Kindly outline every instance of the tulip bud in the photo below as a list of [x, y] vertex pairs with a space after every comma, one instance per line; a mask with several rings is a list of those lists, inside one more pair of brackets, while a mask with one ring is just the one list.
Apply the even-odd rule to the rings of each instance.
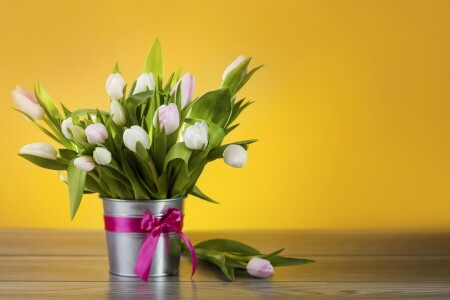
[[110, 113], [112, 116], [113, 121], [116, 125], [120, 126], [124, 126], [126, 122], [126, 116], [124, 108], [118, 101], [114, 100], [112, 100], [110, 106]]
[[80, 127], [82, 126], [75, 125], [73, 125], [70, 127], [67, 128], [70, 129], [72, 133], [73, 138], [77, 140], [82, 140], [82, 141], [86, 140], [86, 136], [84, 128]]
[[49, 159], [56, 160], [57, 156], [57, 152], [55, 148], [52, 146], [48, 144], [44, 143], [32, 143], [34, 144], [29, 144], [24, 146], [19, 150], [19, 154], [27, 154]]
[[95, 162], [100, 165], [108, 165], [111, 161], [112, 159], [111, 152], [105, 148], [101, 147], [96, 147], [93, 153], [93, 157]]
[[64, 120], [63, 121], [61, 125], [61, 130], [64, 136], [68, 139], [70, 139], [70, 135], [68, 131], [68, 127], [69, 129], [72, 125], [73, 127], [73, 122], [72, 117], [70, 117]]
[[142, 73], [137, 80], [136, 85], [133, 92], [133, 96], [135, 94], [149, 90], [154, 90], [155, 86], [155, 84], [154, 77], [152, 73]]
[[168, 104], [170, 105], [161, 105], [156, 111], [154, 115], [153, 122], [153, 123], [156, 128], [157, 121], [156, 117], [159, 116], [159, 120], [160, 128], [164, 128], [165, 130], [166, 135], [168, 135], [176, 131], [178, 128], [180, 124], [180, 119], [179, 112], [177, 106], [173, 103]]
[[194, 150], [201, 150], [205, 148], [208, 144], [208, 125], [204, 122], [196, 122], [195, 124], [191, 126], [186, 129], [183, 135], [183, 140], [187, 148]]
[[[230, 72], [238, 66], [245, 60], [248, 58], [244, 55], [240, 55], [226, 68], [223, 74], [222, 79], [225, 80], [225, 79], [229, 72]], [[243, 73], [246, 74], [246, 71]]]
[[108, 137], [108, 133], [106, 128], [104, 124], [99, 123], [95, 123], [97, 124], [92, 124], [88, 126], [85, 130], [85, 132], [88, 142], [92, 144], [97, 144], [95, 143], [103, 144]]
[[181, 110], [185, 107], [192, 101], [195, 83], [195, 79], [190, 73], [186, 73], [174, 86], [170, 92], [170, 96], [171, 95], [177, 90], [181, 82]]
[[125, 86], [125, 82], [121, 74], [119, 73], [114, 73], [110, 75], [109, 76], [106, 82], [106, 91], [110, 98], [115, 99], [119, 99], [123, 98], [123, 90]]
[[84, 155], [79, 157], [74, 160], [74, 164], [77, 168], [87, 172], [92, 171], [95, 167], [95, 163], [92, 157], [87, 155]]
[[137, 142], [139, 142], [145, 147], [143, 148], [149, 149], [150, 147], [150, 140], [148, 134], [142, 127], [135, 125], [130, 128], [126, 129], [123, 135], [123, 140], [126, 147], [133, 152], [136, 152], [136, 146]]
[[233, 145], [229, 145], [224, 151], [223, 154], [223, 158], [226, 164], [236, 168], [240, 168], [242, 167], [246, 164], [247, 160], [247, 153], [245, 149], [241, 146], [232, 144]]
[[270, 261], [257, 257], [253, 257], [248, 263], [246, 268], [248, 273], [253, 276], [255, 277], [259, 277], [263, 278], [271, 276], [274, 272], [273, 266], [271, 265]]
[[44, 109], [40, 105], [34, 95], [27, 90], [16, 84], [16, 89], [12, 91], [12, 97], [15, 104], [19, 110], [27, 114], [34, 120], [38, 120], [42, 119], [45, 113]]

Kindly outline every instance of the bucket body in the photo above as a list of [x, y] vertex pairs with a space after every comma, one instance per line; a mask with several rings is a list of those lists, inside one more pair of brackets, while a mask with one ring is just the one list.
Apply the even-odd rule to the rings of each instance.
[[[147, 234], [145, 233], [130, 233], [106, 231], [107, 246], [109, 259], [110, 273], [114, 275], [132, 277], [137, 277], [134, 270], [139, 253], [143, 242]], [[183, 213], [184, 209], [184, 198], [169, 199], [161, 200], [129, 200], [113, 199], [102, 197], [103, 201], [104, 215], [112, 217], [142, 218], [147, 210], [155, 217], [162, 216], [164, 210], [168, 208], [175, 208], [179, 210]], [[162, 233], [159, 238], [153, 259], [149, 277], [173, 275], [178, 273], [180, 260], [181, 248], [181, 242], [176, 233]]]

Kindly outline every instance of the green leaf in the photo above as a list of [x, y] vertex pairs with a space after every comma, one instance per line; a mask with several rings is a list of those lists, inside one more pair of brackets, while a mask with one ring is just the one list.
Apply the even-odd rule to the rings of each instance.
[[307, 259], [292, 258], [286, 257], [278, 256], [271, 259], [270, 260], [271, 263], [273, 267], [288, 266], [301, 265], [315, 262], [315, 261]]
[[223, 272], [226, 276], [228, 280], [233, 281], [235, 280], [234, 269], [233, 264], [228, 263], [228, 259], [226, 259], [226, 262], [223, 268], [222, 269]]
[[[219, 252], [212, 250], [208, 250], [195, 247], [198, 259], [205, 261], [206, 261], [215, 265], [220, 269], [227, 279], [227, 280], [232, 281], [234, 280], [234, 271], [233, 267], [229, 264], [227, 264], [226, 259], [224, 253]], [[187, 246], [183, 245], [183, 249], [186, 251], [185, 247]]]
[[217, 204], [219, 204], [220, 203], [216, 201], [211, 198], [203, 193], [199, 188], [195, 185], [190, 193], [192, 195], [201, 199]]
[[225, 252], [234, 252], [243, 254], [248, 255], [260, 255], [261, 253], [256, 249], [250, 246], [240, 242], [228, 239], [214, 239], [208, 240], [197, 244], [194, 248], [199, 248], [218, 251]]
[[104, 111], [95, 109], [79, 109], [74, 111], [73, 110], [72, 114], [78, 117], [86, 116], [87, 114], [96, 115], [97, 115], [97, 112], [99, 112], [103, 115], [105, 116], [109, 116], [110, 115], [109, 112]]
[[66, 118], [70, 117], [70, 116], [72, 113], [64, 104], [60, 103], [61, 106], [63, 110], [65, 117]]
[[184, 161], [186, 163], [186, 167], [188, 165], [190, 156], [191, 156], [192, 150], [186, 147], [185, 143], [183, 141], [182, 143], [178, 143], [172, 146], [169, 150], [166, 156], [164, 161], [163, 170], [166, 170], [167, 166], [169, 162], [176, 159], [180, 159]]
[[105, 182], [109, 189], [109, 197], [117, 198], [122, 199], [126, 199], [128, 196], [126, 192], [127, 190], [122, 185], [122, 183], [126, 182], [125, 180], [121, 180], [117, 178], [116, 174], [113, 174], [112, 170], [109, 169], [105, 166], [96, 166], [96, 170], [97, 170], [100, 178]]
[[147, 73], [151, 72], [155, 76], [155, 80], [156, 80], [163, 77], [163, 59], [161, 47], [160, 43], [158, 39], [156, 39], [149, 53], [148, 53], [144, 69], [144, 72]]
[[153, 154], [155, 164], [157, 169], [160, 173], [162, 173], [165, 159], [166, 155], [166, 136], [164, 128], [162, 130], [157, 133], [156, 132], [155, 140], [153, 144], [154, 156]]
[[135, 171], [131, 166], [124, 152], [120, 152], [121, 157], [120, 158], [120, 163], [123, 169], [133, 188], [134, 196], [136, 200], [147, 200], [150, 198], [149, 197], [145, 189], [142, 185]]
[[[227, 127], [229, 126], [236, 120], [245, 108], [254, 103], [255, 102], [249, 101], [248, 100], [245, 104], [243, 101], [245, 100], [243, 99], [234, 104], [230, 118], [227, 123]], [[231, 131], [233, 129], [229, 129], [227, 128], [227, 132], [229, 130]]]
[[78, 155], [77, 152], [69, 149], [59, 149], [59, 153], [61, 158], [65, 159], [70, 161], [71, 160], [75, 159]]
[[142, 183], [147, 189], [152, 197], [156, 197], [157, 191], [162, 189], [158, 187], [159, 178], [153, 159], [148, 152], [140, 142], [136, 142], [136, 151], [135, 155], [139, 161], [138, 167], [141, 171], [140, 173], [142, 177]]
[[136, 144], [136, 154], [138, 157], [140, 159], [144, 161], [148, 159], [149, 157], [148, 151], [147, 150], [139, 140]]
[[243, 76], [243, 77], [237, 86], [234, 93], [237, 93], [246, 83], [253, 75], [254, 73], [262, 67], [263, 67], [263, 65], [259, 65], [261, 66], [256, 67]]
[[124, 107], [127, 113], [131, 125], [138, 125], [140, 126], [141, 124], [138, 119], [137, 112], [137, 108], [140, 104], [141, 105], [147, 101], [148, 99], [152, 97], [153, 93], [153, 91], [143, 91], [145, 92], [138, 93], [128, 97], [124, 104]]
[[50, 159], [42, 157], [29, 154], [19, 154], [19, 157], [20, 156], [40, 167], [53, 170], [66, 170], [68, 165], [68, 164], [62, 161], [58, 160]]
[[58, 110], [52, 99], [41, 83], [37, 83], [36, 88], [36, 95], [39, 102], [48, 112], [52, 117], [61, 119], [62, 118], [59, 111]]
[[70, 216], [72, 221], [79, 207], [85, 187], [86, 175], [86, 171], [76, 168], [73, 159], [69, 165], [67, 171], [68, 179], [68, 183], [70, 203]]
[[239, 124], [235, 124], [225, 129], [224, 131], [226, 135], [228, 134], [239, 126], [241, 124], [237, 123]]
[[225, 133], [221, 127], [213, 123], [212, 124], [208, 124], [209, 130], [209, 139], [207, 149], [209, 150], [217, 148], [222, 142], [225, 136]]
[[[104, 166], [100, 165], [97, 165], [98, 171], [99, 169], [99, 175], [102, 180], [105, 177], [113, 178], [117, 181], [122, 185], [128, 189], [132, 190], [132, 187], [129, 180], [123, 175], [111, 166], [109, 165]], [[102, 176], [102, 175], [106, 175], [107, 176]], [[102, 174], [100, 174], [101, 171]]]
[[86, 184], [85, 192], [86, 194], [86, 190], [88, 190], [94, 193], [98, 193], [101, 195], [106, 197], [107, 195], [105, 191], [99, 183], [91, 174], [87, 174], [86, 179], [85, 186]]
[[231, 103], [231, 96], [229, 88], [223, 88], [206, 93], [200, 97], [193, 104], [191, 110], [189, 114], [189, 118], [194, 118], [206, 121], [207, 123], [212, 122], [223, 128], [226, 124], [230, 116], [232, 110]]
[[262, 255], [261, 258], [263, 258], [269, 260], [270, 260], [276, 257], [282, 252], [286, 249], [284, 248], [282, 248], [278, 250], [269, 254]]
[[112, 72], [113, 74], [120, 73], [120, 71], [118, 62], [117, 60], [114, 68]]
[[188, 188], [190, 180], [190, 177], [186, 163], [180, 159], [175, 159], [177, 160], [172, 160], [172, 162], [177, 161], [175, 162], [179, 162], [179, 166], [178, 170], [175, 175], [176, 176], [174, 180], [173, 179], [173, 184], [170, 191], [170, 196], [173, 198], [181, 197], [186, 196], [186, 189]]
[[172, 87], [172, 82], [174, 78], [175, 74], [176, 73], [172, 73], [168, 79], [166, 84], [163, 89], [164, 94], [165, 93], [169, 93]]

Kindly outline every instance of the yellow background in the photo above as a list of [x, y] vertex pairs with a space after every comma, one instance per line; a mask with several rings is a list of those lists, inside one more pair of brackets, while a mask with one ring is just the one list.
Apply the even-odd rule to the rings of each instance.
[[2, 1], [0, 9], [0, 58], [1, 134], [0, 227], [67, 227], [102, 228], [101, 201], [95, 196], [86, 196], [75, 219], [70, 223], [67, 190], [55, 172], [38, 168], [16, 155], [21, 146], [33, 142], [50, 140], [13, 110], [10, 92], [17, 82], [31, 90], [36, 81], [41, 81], [55, 99], [74, 109], [82, 107], [109, 107], [104, 84], [117, 58], [126, 81], [131, 82], [141, 73], [146, 55], [156, 36], [162, 41], [167, 73], [182, 66], [197, 77], [196, 96], [219, 86], [224, 68], [239, 54], [253, 55], [253, 65], [266, 64], [239, 94], [257, 102], [241, 116], [241, 126], [230, 138], [236, 139], [257, 138], [261, 141], [250, 148], [248, 165], [242, 169], [232, 169], [219, 160], [208, 166], [200, 181], [200, 188], [222, 203], [217, 206], [192, 197], [187, 200], [185, 228], [191, 230], [291, 228], [449, 228], [450, 222], [450, 1], [192, 1], [107, 1]]

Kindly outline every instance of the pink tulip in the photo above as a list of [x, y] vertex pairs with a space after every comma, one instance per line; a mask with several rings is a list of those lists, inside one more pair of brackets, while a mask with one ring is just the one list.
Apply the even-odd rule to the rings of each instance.
[[108, 137], [108, 133], [106, 128], [104, 124], [99, 123], [95, 123], [97, 124], [92, 124], [88, 126], [85, 130], [85, 132], [87, 139], [89, 143], [94, 144], [98, 143], [101, 144], [105, 142], [105, 141]]
[[190, 73], [186, 73], [175, 85], [170, 92], [171, 96], [177, 89], [181, 82], [181, 110], [185, 107], [192, 101], [193, 97], [195, 83], [195, 79]]
[[42, 119], [45, 113], [44, 109], [40, 105], [34, 95], [27, 90], [16, 84], [16, 89], [12, 92], [12, 96], [13, 100], [18, 108], [18, 109], [27, 114], [35, 120], [39, 120]]
[[261, 277], [263, 278], [271, 276], [274, 272], [273, 266], [271, 265], [270, 261], [258, 257], [254, 257], [248, 262], [247, 267], [247, 272], [251, 275], [255, 277]]
[[178, 128], [180, 124], [180, 119], [179, 112], [177, 106], [173, 103], [168, 104], [170, 105], [161, 105], [157, 110], [154, 115], [153, 122], [154, 126], [156, 126], [156, 120], [157, 115], [159, 116], [159, 120], [160, 128], [164, 128], [165, 130], [166, 135], [168, 135], [176, 131]]
[[75, 159], [74, 162], [75, 167], [82, 170], [87, 172], [91, 171], [95, 168], [95, 164], [96, 165], [92, 156], [84, 155]]

